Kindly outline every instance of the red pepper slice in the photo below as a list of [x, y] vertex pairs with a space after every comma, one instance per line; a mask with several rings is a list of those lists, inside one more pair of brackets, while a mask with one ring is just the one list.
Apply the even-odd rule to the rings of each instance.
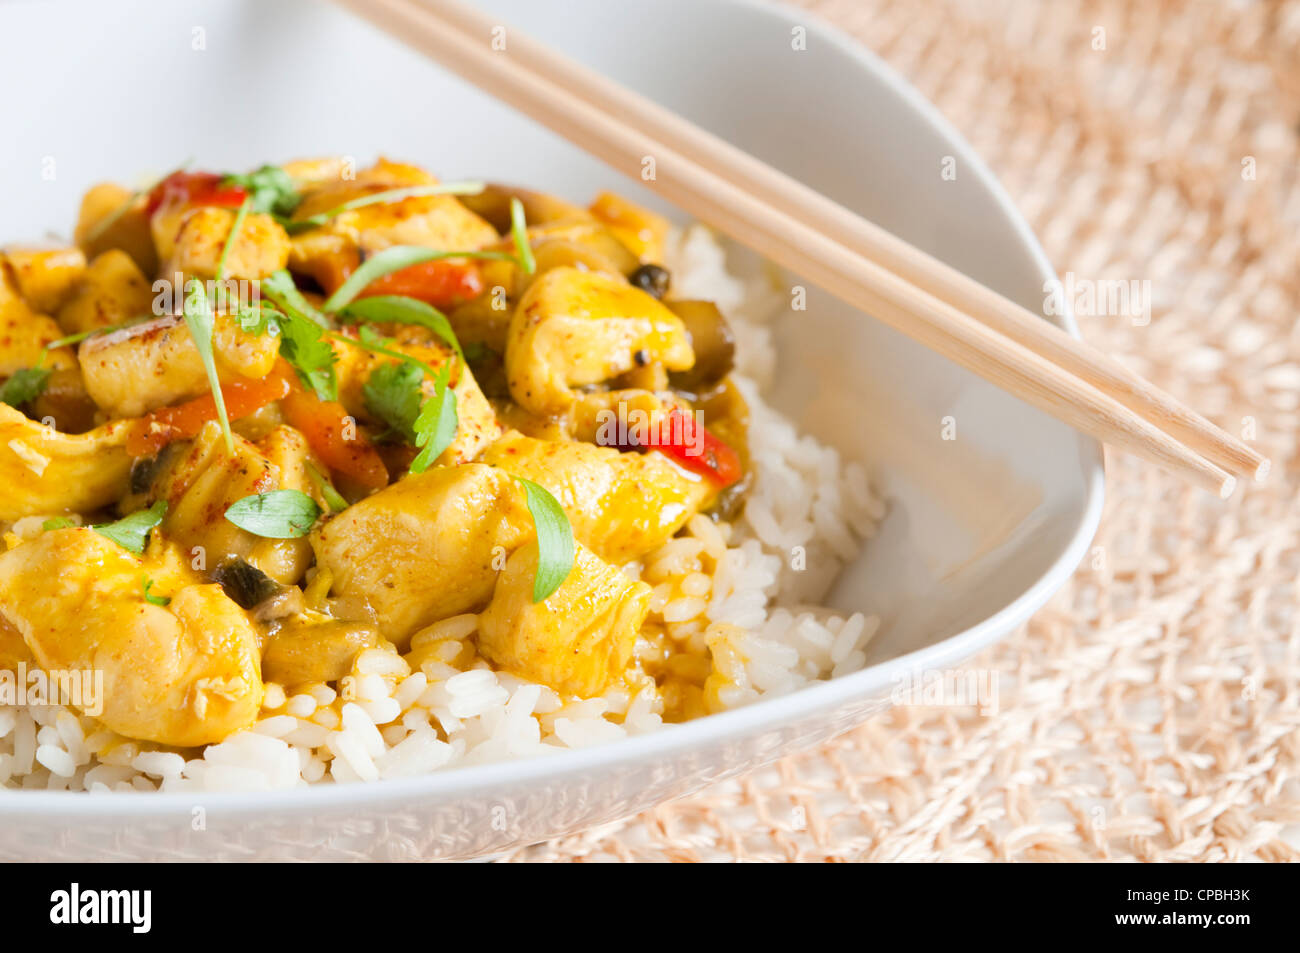
[[354, 421], [341, 403], [321, 400], [313, 393], [300, 387], [295, 380], [280, 405], [286, 421], [302, 433], [314, 452], [333, 472], [349, 479], [367, 490], [378, 490], [388, 485], [389, 473], [376, 447]]
[[[136, 457], [154, 453], [172, 441], [194, 437], [206, 422], [217, 419], [215, 400], [210, 393], [189, 401], [155, 410], [139, 419], [128, 435], [126, 448], [129, 455]], [[234, 381], [220, 385], [228, 416], [231, 421], [250, 415], [270, 403], [283, 398], [289, 391], [289, 382], [285, 377], [274, 374], [262, 379]]]
[[150, 216], [165, 203], [180, 202], [196, 206], [208, 205], [235, 208], [239, 207], [247, 197], [247, 191], [239, 186], [222, 184], [225, 177], [217, 173], [203, 172], [190, 172], [181, 170], [172, 173], [161, 181], [150, 191], [146, 204], [146, 214]]
[[370, 283], [357, 297], [364, 297], [385, 295], [407, 296], [426, 302], [440, 309], [450, 308], [476, 297], [483, 291], [483, 284], [478, 267], [473, 261], [458, 261], [447, 259], [429, 261], [409, 266], [381, 277]]
[[647, 446], [660, 451], [684, 466], [713, 480], [722, 488], [735, 484], [743, 477], [743, 469], [739, 456], [733, 449], [710, 432], [691, 415], [678, 408], [672, 408], [663, 426], [650, 429], [647, 439]]

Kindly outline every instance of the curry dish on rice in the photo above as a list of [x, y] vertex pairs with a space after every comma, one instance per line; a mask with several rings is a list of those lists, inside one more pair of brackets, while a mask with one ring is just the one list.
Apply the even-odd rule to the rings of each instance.
[[88, 191], [70, 247], [6, 246], [0, 265], [0, 668], [103, 672], [102, 726], [122, 737], [180, 749], [213, 744], [255, 724], [266, 696], [326, 685], [345, 694], [359, 656], [381, 650], [417, 669], [448, 621], [473, 614], [472, 639], [439, 661], [462, 669], [484, 664], [570, 697], [591, 698], [618, 686], [653, 692], [667, 721], [706, 712], [701, 645], [673, 641], [650, 615], [651, 589], [638, 566], [701, 516], [724, 525], [745, 504], [748, 406], [732, 379], [733, 335], [713, 303], [677, 297], [662, 252], [669, 225], [657, 215], [606, 192], [586, 209], [549, 195], [483, 183], [441, 183], [419, 167], [385, 160], [361, 170], [342, 159], [320, 159], [230, 174], [178, 170], [138, 193], [106, 183]]

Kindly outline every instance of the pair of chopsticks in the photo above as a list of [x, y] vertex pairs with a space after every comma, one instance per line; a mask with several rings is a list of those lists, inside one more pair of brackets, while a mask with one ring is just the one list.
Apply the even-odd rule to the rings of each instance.
[[1263, 480], [1270, 461], [1115, 360], [804, 185], [662, 107], [455, 0], [338, 0], [341, 4], [630, 177], [642, 180], [643, 159], [653, 156], [656, 175], [644, 183], [659, 195], [738, 241], [1081, 432], [1150, 461], [1226, 498], [1235, 489], [1235, 473]]

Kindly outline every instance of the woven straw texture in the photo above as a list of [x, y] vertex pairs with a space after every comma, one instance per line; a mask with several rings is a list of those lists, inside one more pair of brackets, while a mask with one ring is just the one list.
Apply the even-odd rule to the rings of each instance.
[[803, 6], [858, 38], [909, 79], [950, 118], [989, 163], [1040, 237], [1059, 272], [1094, 279], [1150, 280], [1154, 296], [1150, 324], [1114, 317], [1080, 317], [1083, 334], [1232, 431], [1254, 440], [1275, 462], [1271, 478], [1222, 504], [1130, 459], [1108, 454], [1108, 501], [1095, 546], [1068, 586], [1016, 636], [970, 663], [999, 673], [1000, 706], [992, 717], [967, 708], [898, 708], [816, 750], [609, 827], [516, 852], [511, 860], [803, 860], [1092, 860], [1203, 861], [1300, 859], [1300, 511], [1296, 449], [1300, 364], [1300, 3], [1209, 0], [805, 0]]

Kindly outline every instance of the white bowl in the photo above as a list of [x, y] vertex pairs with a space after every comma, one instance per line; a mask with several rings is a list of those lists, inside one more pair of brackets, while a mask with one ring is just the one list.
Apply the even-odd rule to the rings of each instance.
[[[478, 856], [611, 821], [827, 739], [890, 704], [890, 696], [911, 673], [947, 669], [1012, 631], [1066, 581], [1093, 537], [1102, 501], [1102, 466], [1098, 445], [815, 290], [807, 312], [779, 327], [781, 385], [774, 401], [807, 429], [870, 464], [892, 507], [880, 533], [834, 589], [836, 606], [879, 612], [886, 620], [865, 670], [796, 693], [629, 740], [541, 759], [468, 768], [375, 785], [328, 785], [264, 795], [85, 795], [27, 792], [0, 793], [0, 858], [417, 858]], [[424, 163], [446, 177], [481, 176], [525, 183], [584, 199], [603, 186], [650, 198], [593, 160], [340, 11], [314, 0], [263, 3], [63, 0], [54, 4], [0, 5], [0, 35], [17, 38], [0, 67], [8, 89], [33, 92], [6, 98], [7, 164], [0, 180], [6, 241], [69, 231], [83, 188], [106, 177], [129, 182], [195, 157], [198, 167], [222, 169], [308, 154], [390, 155]], [[982, 163], [934, 109], [868, 52], [799, 11], [735, 0], [494, 0], [486, 5], [503, 18], [678, 110], [1037, 311], [1052, 271], [1037, 242]], [[806, 26], [807, 50], [792, 49], [792, 29]], [[956, 440], [944, 440], [945, 417], [956, 426]], [[948, 156], [957, 178], [940, 176]]]

